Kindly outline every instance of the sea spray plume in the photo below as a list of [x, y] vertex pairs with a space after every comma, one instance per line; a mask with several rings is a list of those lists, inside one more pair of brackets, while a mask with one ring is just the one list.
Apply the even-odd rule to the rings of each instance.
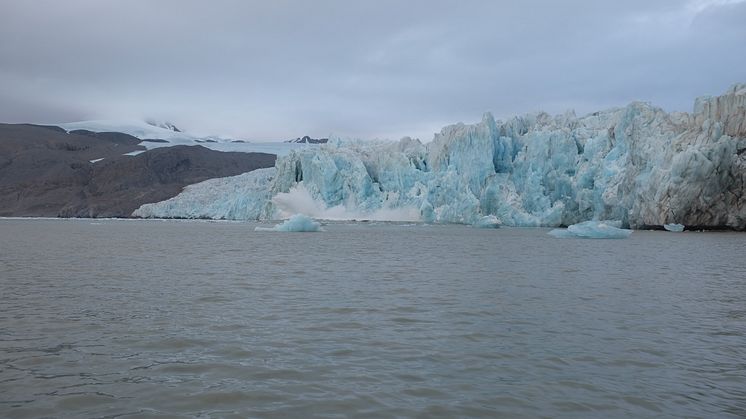
[[310, 217], [303, 214], [295, 214], [282, 223], [271, 228], [257, 227], [256, 226], [255, 231], [266, 231], [289, 232], [314, 232], [325, 231], [321, 228], [321, 224]]

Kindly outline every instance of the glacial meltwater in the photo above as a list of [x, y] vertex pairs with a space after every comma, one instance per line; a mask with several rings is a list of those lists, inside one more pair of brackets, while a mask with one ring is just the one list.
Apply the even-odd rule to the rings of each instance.
[[0, 417], [219, 417], [296, 418], [326, 417], [685, 418], [746, 418], [746, 233], [637, 231], [623, 240], [559, 239], [547, 235], [548, 229], [480, 229], [463, 226], [368, 224], [326, 224], [322, 233], [297, 233], [254, 231], [273, 224], [191, 221], [2, 219], [0, 223]]

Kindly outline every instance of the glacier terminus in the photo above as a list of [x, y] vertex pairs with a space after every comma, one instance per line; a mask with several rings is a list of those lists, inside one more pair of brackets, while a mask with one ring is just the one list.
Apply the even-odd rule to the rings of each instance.
[[278, 157], [275, 167], [228, 178], [214, 179], [187, 187], [180, 195], [163, 202], [143, 205], [132, 215], [142, 217], [253, 220], [286, 219], [299, 212], [318, 219], [360, 219], [446, 223], [478, 224], [488, 218], [506, 226], [562, 226], [594, 220], [616, 220], [621, 227], [637, 229], [676, 223], [691, 228], [715, 228], [746, 229], [746, 84], [736, 84], [720, 96], [697, 98], [692, 113], [668, 112], [643, 101], [579, 117], [572, 112], [554, 116], [542, 112], [499, 121], [487, 112], [479, 123], [448, 125], [428, 143], [406, 137], [396, 142], [335, 140], [317, 147], [298, 148]]

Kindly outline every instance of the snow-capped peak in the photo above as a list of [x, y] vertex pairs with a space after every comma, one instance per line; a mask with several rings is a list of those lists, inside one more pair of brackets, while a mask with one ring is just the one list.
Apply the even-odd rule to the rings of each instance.
[[144, 121], [149, 125], [165, 129], [176, 132], [183, 132], [178, 128], [172, 123], [167, 121], [160, 121], [152, 119], [148, 119]]

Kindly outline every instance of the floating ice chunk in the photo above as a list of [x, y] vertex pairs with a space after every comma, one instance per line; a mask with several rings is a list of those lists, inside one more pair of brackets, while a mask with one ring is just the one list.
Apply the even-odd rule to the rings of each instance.
[[574, 237], [583, 238], [620, 239], [630, 237], [632, 230], [619, 228], [622, 224], [618, 221], [587, 221], [572, 225], [565, 229], [556, 229], [549, 232], [550, 235], [560, 238], [572, 238]]
[[670, 224], [664, 224], [663, 226], [665, 230], [672, 232], [681, 232], [684, 230], [685, 226], [681, 224], [672, 223]]
[[271, 228], [256, 227], [254, 231], [269, 231], [292, 232], [313, 232], [324, 231], [321, 228], [321, 224], [313, 219], [303, 214], [295, 214], [281, 224]]
[[89, 160], [90, 163], [96, 163], [100, 161], [104, 160], [104, 158], [99, 158], [97, 159]]
[[502, 223], [500, 219], [499, 219], [494, 215], [490, 215], [482, 217], [473, 224], [473, 227], [480, 228], [499, 228]]
[[630, 236], [633, 230], [623, 229], [620, 228], [621, 224], [620, 222], [596, 221], [588, 221], [572, 225], [568, 227], [568, 231], [579, 237], [592, 238], [626, 238]]

